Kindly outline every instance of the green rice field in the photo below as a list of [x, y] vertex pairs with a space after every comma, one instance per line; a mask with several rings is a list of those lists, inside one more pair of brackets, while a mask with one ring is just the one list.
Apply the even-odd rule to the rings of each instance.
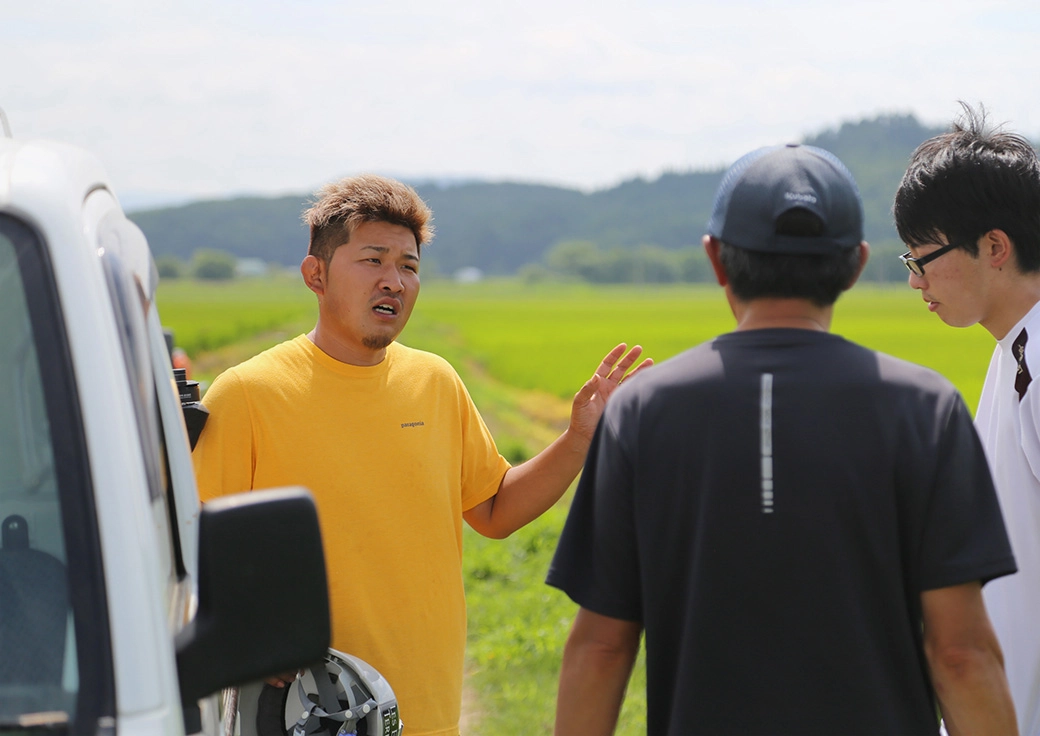
[[[426, 283], [402, 342], [474, 364], [505, 385], [570, 397], [600, 359], [617, 341], [643, 345], [648, 355], [660, 361], [734, 326], [721, 290], [711, 286], [593, 287], [581, 284], [540, 284], [532, 287], [512, 280], [460, 285], [442, 280]], [[283, 277], [222, 283], [171, 281], [160, 286], [158, 298], [165, 325], [173, 329], [178, 343], [194, 356], [267, 335], [269, 343], [310, 329], [317, 313], [313, 296], [294, 274]], [[861, 285], [841, 298], [837, 306], [833, 330], [859, 343], [935, 368], [956, 384], [974, 409], [994, 342], [982, 327], [949, 329], [928, 311], [916, 292], [904, 287]]]
[[[520, 388], [545, 390], [565, 398], [573, 394], [602, 357], [617, 341], [643, 345], [648, 355], [660, 361], [733, 327], [733, 320], [721, 290], [710, 286], [598, 287], [567, 285], [528, 287], [518, 283], [504, 282], [461, 286], [439, 282], [425, 289], [402, 341], [420, 348], [428, 344], [435, 349], [446, 336], [499, 380]], [[929, 312], [917, 293], [906, 287], [860, 286], [842, 297], [835, 310], [833, 330], [867, 346], [937, 369], [958, 386], [973, 409], [976, 405], [993, 344], [991, 336], [978, 326], [968, 329], [949, 329]]]
[[[506, 457], [517, 463], [544, 447], [566, 424], [570, 399], [607, 351], [619, 342], [639, 344], [658, 362], [730, 328], [734, 324], [721, 290], [710, 286], [598, 287], [561, 283], [530, 286], [510, 280], [463, 285], [434, 280], [426, 284], [401, 342], [442, 354], [458, 368]], [[566, 500], [505, 541], [487, 540], [466, 528], [464, 561], [469, 611], [468, 675], [463, 736], [515, 736], [551, 733], [560, 655], [576, 608], [564, 595], [542, 583], [566, 514]], [[315, 299], [296, 276], [219, 284], [173, 281], [162, 284], [157, 298], [164, 321], [195, 362], [196, 374], [205, 384], [224, 367], [312, 327], [316, 314]], [[910, 288], [859, 286], [838, 301], [833, 330], [863, 344], [934, 368], [954, 382], [974, 411], [994, 340], [979, 326], [960, 331], [942, 325]], [[617, 732], [626, 736], [645, 733], [644, 669], [640, 661], [634, 673]]]

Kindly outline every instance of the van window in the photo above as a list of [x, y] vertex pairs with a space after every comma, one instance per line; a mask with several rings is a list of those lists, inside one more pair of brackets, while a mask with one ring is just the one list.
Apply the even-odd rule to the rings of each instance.
[[116, 247], [107, 247], [131, 236], [124, 234], [123, 228], [137, 228], [117, 211], [112, 211], [98, 222], [98, 249], [119, 336], [130, 394], [137, 424], [137, 436], [145, 466], [147, 487], [152, 506], [157, 538], [160, 542], [161, 569], [167, 573], [171, 584], [176, 584], [179, 557], [176, 547], [172, 510], [172, 500], [161, 421], [161, 411], [157, 401], [155, 376], [149, 350], [150, 346], [147, 319], [148, 310], [154, 308]]
[[26, 225], [10, 217], [0, 216], [0, 731], [45, 727], [93, 733], [114, 710], [111, 661], [97, 530], [84, 443], [63, 324], [49, 264], [38, 236]]

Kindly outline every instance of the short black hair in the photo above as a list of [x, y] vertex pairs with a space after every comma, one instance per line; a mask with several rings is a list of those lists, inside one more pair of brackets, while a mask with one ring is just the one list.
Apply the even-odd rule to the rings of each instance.
[[915, 151], [895, 195], [893, 212], [897, 230], [902, 241], [911, 246], [940, 243], [943, 238], [978, 257], [978, 239], [996, 228], [1004, 231], [1014, 244], [1017, 267], [1022, 272], [1040, 271], [1040, 162], [1034, 149], [1024, 137], [987, 126], [985, 108], [977, 110], [962, 102], [963, 113], [948, 132], [925, 141]]
[[[719, 256], [734, 296], [745, 302], [761, 298], [792, 298], [805, 299], [820, 307], [833, 305], [843, 291], [851, 285], [860, 268], [860, 248], [837, 248], [828, 255], [808, 255], [760, 252], [737, 247], [720, 241]], [[814, 236], [822, 232], [823, 224], [815, 214], [802, 208], [795, 208], [784, 213], [777, 219], [776, 230], [778, 234], [801, 236]]]

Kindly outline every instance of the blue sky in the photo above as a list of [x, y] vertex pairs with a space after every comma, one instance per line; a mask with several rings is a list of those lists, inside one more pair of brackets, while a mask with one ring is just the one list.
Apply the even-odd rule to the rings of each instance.
[[126, 204], [250, 194], [304, 193], [338, 176], [369, 170], [408, 178], [461, 177], [542, 182], [596, 190], [628, 178], [728, 164], [751, 148], [800, 138], [846, 122], [885, 113], [912, 113], [927, 124], [944, 125], [958, 111], [957, 100], [985, 103], [992, 117], [1036, 141], [1040, 136], [1040, 6], [1033, 0], [977, 1], [691, 0], [526, 0], [522, 2], [399, 2], [224, 0], [110, 0], [98, 2], [0, 0], [0, 102], [16, 136], [54, 138], [88, 147], [100, 155]]

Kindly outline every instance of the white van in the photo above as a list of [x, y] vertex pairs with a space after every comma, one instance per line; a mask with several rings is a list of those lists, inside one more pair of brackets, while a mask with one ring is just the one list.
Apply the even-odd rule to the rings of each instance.
[[328, 603], [323, 556], [314, 501], [301, 489], [255, 492], [199, 506], [180, 400], [154, 299], [157, 273], [143, 233], [123, 214], [99, 160], [82, 150], [58, 143], [0, 138], [0, 733], [42, 731], [66, 734], [219, 734], [218, 690], [322, 660], [329, 643]]

